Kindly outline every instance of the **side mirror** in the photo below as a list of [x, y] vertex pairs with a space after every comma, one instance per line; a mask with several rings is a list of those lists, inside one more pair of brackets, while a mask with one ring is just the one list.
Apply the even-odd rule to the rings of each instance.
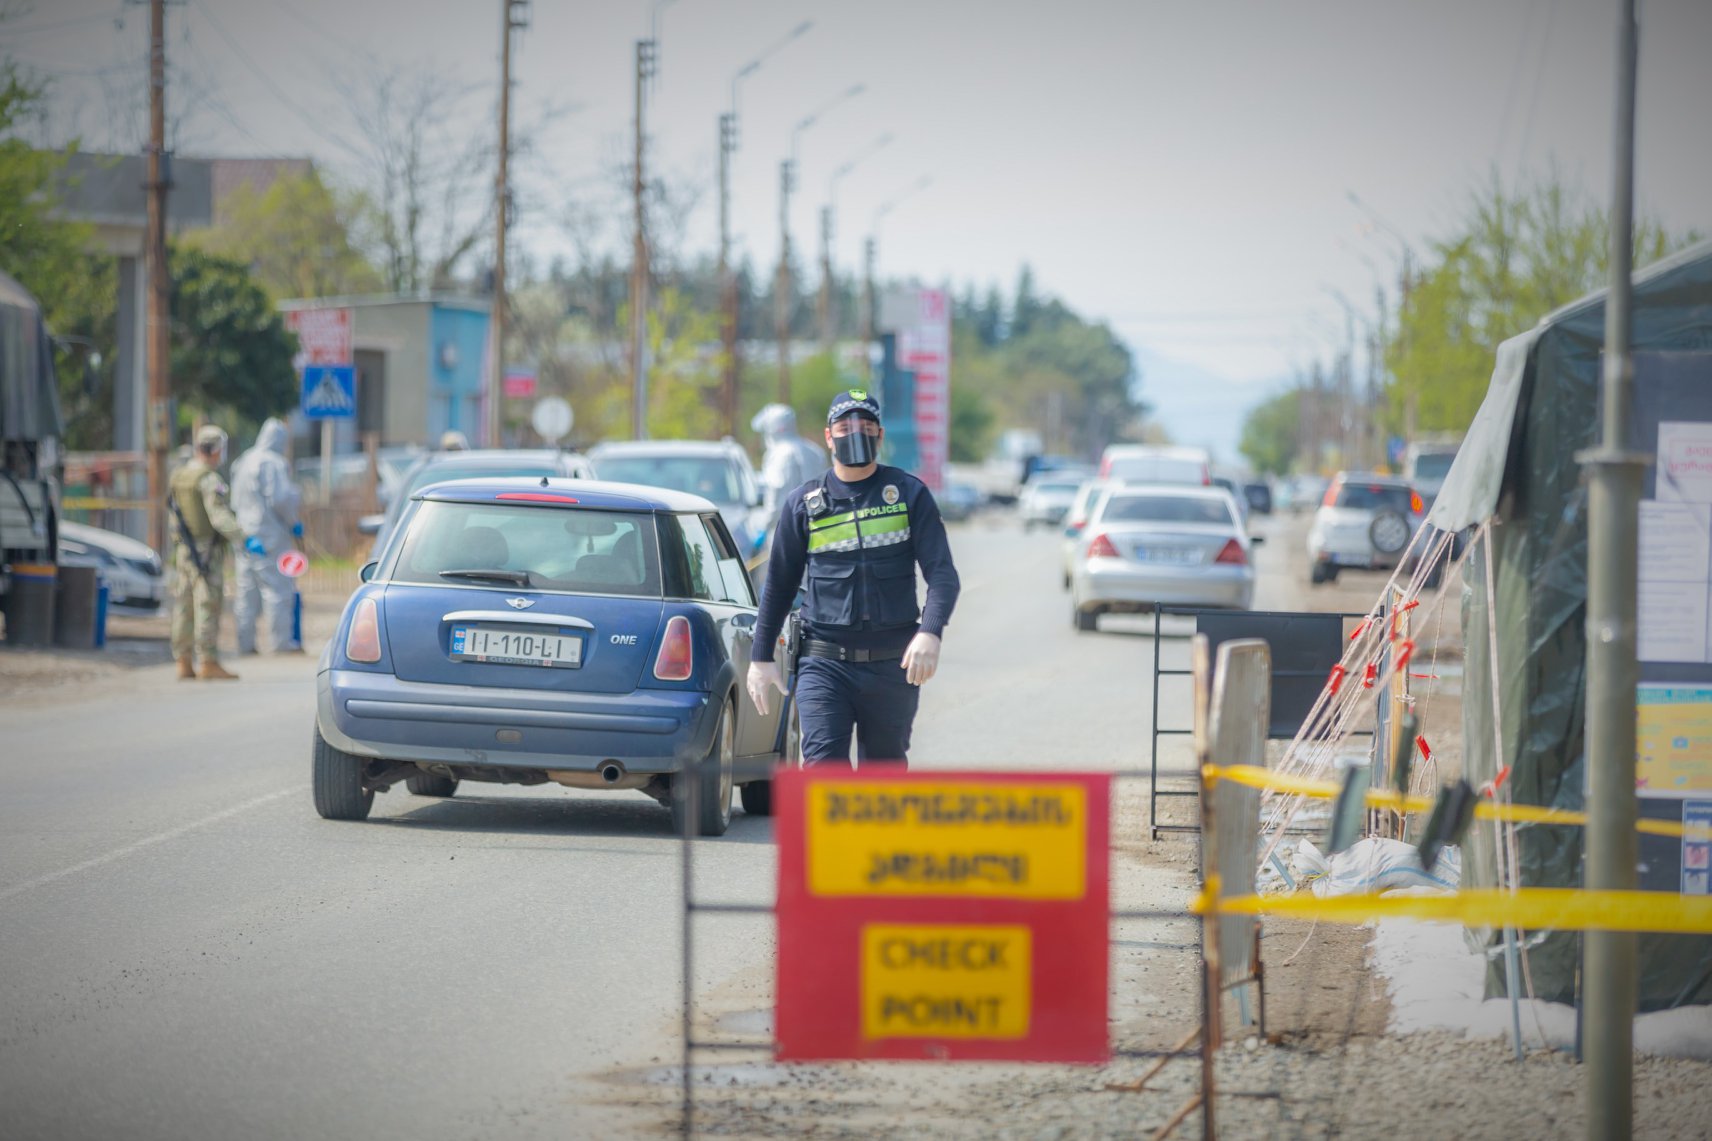
[[361, 517], [357, 523], [357, 531], [364, 535], [377, 535], [384, 525], [385, 514], [375, 514]]
[[1262, 545], [1267, 541], [1264, 535], [1252, 535], [1248, 537], [1251, 545]]
[[365, 583], [370, 582], [373, 578], [378, 569], [378, 561], [371, 561], [362, 566], [359, 573], [360, 580]]

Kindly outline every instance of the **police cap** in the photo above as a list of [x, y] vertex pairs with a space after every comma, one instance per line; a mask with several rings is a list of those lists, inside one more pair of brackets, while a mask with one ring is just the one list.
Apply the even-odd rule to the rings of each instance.
[[863, 388], [852, 388], [835, 396], [829, 407], [827, 418], [828, 427], [837, 420], [852, 414], [865, 416], [877, 422], [881, 419], [879, 403]]

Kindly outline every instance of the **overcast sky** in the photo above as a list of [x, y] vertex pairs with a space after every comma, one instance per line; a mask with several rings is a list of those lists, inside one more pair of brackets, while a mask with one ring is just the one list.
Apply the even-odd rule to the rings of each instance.
[[[1373, 224], [1375, 215], [1418, 250], [1454, 226], [1469, 190], [1494, 170], [1509, 177], [1553, 163], [1604, 202], [1610, 189], [1615, 0], [1323, 0], [1175, 3], [1116, 0], [677, 0], [660, 10], [660, 72], [649, 115], [659, 168], [708, 185], [691, 227], [692, 245], [713, 248], [716, 115], [727, 107], [733, 73], [806, 19], [815, 24], [745, 82], [732, 214], [743, 252], [763, 266], [777, 257], [778, 166], [795, 123], [855, 83], [867, 88], [801, 135], [802, 188], [791, 215], [795, 244], [813, 249], [829, 174], [888, 132], [895, 137], [840, 184], [836, 261], [853, 269], [878, 206], [927, 174], [933, 183], [887, 216], [880, 238], [881, 273], [1011, 288], [1025, 260], [1041, 289], [1117, 329], [1143, 362], [1145, 394], [1177, 437], [1231, 452], [1240, 410], [1278, 386], [1296, 366], [1335, 350], [1346, 323], [1333, 289], [1372, 313], [1376, 276], [1395, 289], [1398, 242]], [[485, 85], [468, 106], [484, 115], [496, 91], [500, 0], [190, 0], [169, 8], [169, 53], [183, 73], [175, 93], [193, 95], [180, 146], [196, 154], [309, 154], [346, 179], [358, 174], [329, 137], [343, 123], [330, 76], [369, 67], [430, 66], [454, 83]], [[536, 209], [519, 240], [542, 261], [566, 248], [560, 204], [606, 205], [604, 171], [623, 151], [630, 126], [634, 40], [647, 34], [654, 5], [646, 0], [536, 0], [514, 64], [523, 119], [545, 104], [568, 108], [545, 134], [529, 188]], [[1711, 232], [1712, 1], [1646, 0], [1643, 15], [1637, 193], [1641, 207], [1673, 226]], [[39, 0], [2, 26], [11, 53], [57, 79], [56, 123], [73, 124], [92, 142], [129, 145], [142, 120], [126, 118], [125, 81], [138, 97], [146, 55], [147, 10], [115, 0]]]

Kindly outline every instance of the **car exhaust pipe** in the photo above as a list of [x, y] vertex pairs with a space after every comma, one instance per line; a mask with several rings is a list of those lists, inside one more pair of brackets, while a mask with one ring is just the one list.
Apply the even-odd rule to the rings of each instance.
[[601, 778], [607, 785], [616, 785], [625, 775], [623, 766], [616, 761], [608, 761], [600, 766], [598, 771]]

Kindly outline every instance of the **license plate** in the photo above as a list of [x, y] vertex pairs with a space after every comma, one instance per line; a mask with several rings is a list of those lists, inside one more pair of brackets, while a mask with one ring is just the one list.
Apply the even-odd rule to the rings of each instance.
[[1168, 565], [1191, 565], [1200, 562], [1200, 552], [1192, 548], [1139, 546], [1133, 549], [1133, 556], [1138, 562]]
[[542, 667], [576, 668], [580, 666], [582, 640], [579, 636], [486, 625], [456, 625], [452, 627], [450, 656], [453, 660]]

